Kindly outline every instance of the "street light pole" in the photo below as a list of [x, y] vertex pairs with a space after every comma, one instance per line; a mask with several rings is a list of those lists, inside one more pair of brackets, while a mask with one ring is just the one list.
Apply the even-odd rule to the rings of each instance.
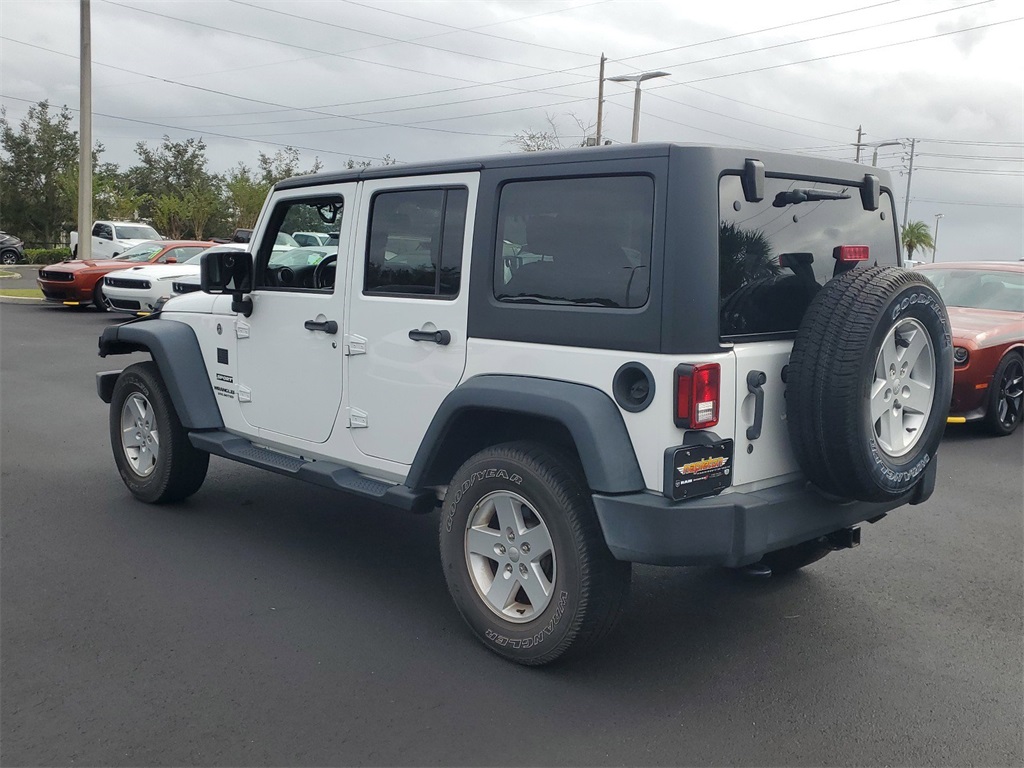
[[650, 72], [646, 72], [635, 75], [624, 75], [608, 78], [609, 81], [618, 82], [635, 82], [633, 117], [632, 134], [631, 143], [638, 143], [641, 95], [641, 89], [640, 85], [643, 81], [658, 77], [668, 76], [670, 73], [662, 71], [654, 71]]
[[945, 216], [941, 213], [937, 213], [935, 216], [936, 223], [935, 224], [935, 232], [933, 238], [933, 250], [932, 263], [935, 263], [938, 239], [939, 225], [940, 220]]
[[77, 258], [84, 260], [91, 259], [92, 198], [92, 120], [91, 77], [91, 21], [90, 0], [80, 0], [80, 115], [79, 135], [80, 143], [78, 205], [78, 233]]

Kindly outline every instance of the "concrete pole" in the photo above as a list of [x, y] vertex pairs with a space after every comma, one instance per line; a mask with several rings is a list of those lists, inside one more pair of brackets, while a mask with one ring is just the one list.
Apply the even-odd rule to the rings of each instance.
[[858, 126], [857, 132], [857, 136], [855, 160], [856, 163], [860, 163], [861, 152], [862, 146], [862, 126]]
[[935, 215], [935, 232], [933, 238], [933, 253], [931, 262], [935, 264], [938, 239], [938, 234], [940, 221], [945, 215], [940, 213]]
[[635, 88], [632, 133], [631, 143], [638, 143], [640, 114], [641, 92], [640, 80], [637, 80]]
[[601, 146], [602, 138], [603, 116], [603, 100], [605, 65], [607, 59], [602, 51], [600, 61], [598, 99], [596, 133], [595, 146]]
[[79, 132], [80, 146], [79, 169], [78, 210], [78, 245], [77, 257], [83, 260], [91, 258], [92, 199], [93, 195], [92, 159], [91, 155], [92, 141], [91, 70], [91, 18], [90, 0], [80, 0], [80, 128]]

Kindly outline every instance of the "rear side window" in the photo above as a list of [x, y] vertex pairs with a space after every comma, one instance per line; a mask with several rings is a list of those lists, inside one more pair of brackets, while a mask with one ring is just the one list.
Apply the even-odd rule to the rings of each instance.
[[739, 176], [721, 177], [719, 206], [720, 330], [722, 337], [761, 337], [790, 334], [797, 330], [808, 306], [819, 288], [850, 265], [840, 265], [833, 255], [837, 247], [845, 245], [868, 246], [868, 259], [858, 265], [897, 265], [897, 245], [891, 196], [883, 190], [878, 211], [864, 211], [858, 187], [783, 178], [766, 178], [764, 199], [756, 204], [745, 201]]
[[653, 231], [654, 181], [647, 176], [620, 176], [538, 180], [506, 183], [500, 193], [493, 293], [501, 301], [539, 304], [637, 308], [646, 304], [650, 290], [650, 263]]
[[364, 293], [373, 294], [455, 297], [459, 294], [468, 197], [466, 188], [440, 188], [380, 192], [373, 198], [366, 258]]

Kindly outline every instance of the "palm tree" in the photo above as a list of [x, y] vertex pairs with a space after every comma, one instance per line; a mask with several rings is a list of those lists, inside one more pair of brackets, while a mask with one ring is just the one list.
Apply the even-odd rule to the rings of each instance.
[[934, 249], [934, 242], [929, 226], [923, 222], [919, 221], [908, 221], [904, 227], [902, 233], [902, 242], [907, 252], [907, 258], [912, 260], [914, 251], [918, 249]]

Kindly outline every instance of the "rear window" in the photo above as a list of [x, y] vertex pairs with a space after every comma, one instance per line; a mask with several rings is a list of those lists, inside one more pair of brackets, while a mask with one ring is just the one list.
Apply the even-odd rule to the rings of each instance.
[[744, 337], [767, 338], [795, 333], [810, 302], [821, 286], [841, 272], [833, 250], [842, 245], [868, 246], [869, 258], [857, 265], [896, 265], [898, 253], [891, 196], [883, 190], [878, 211], [864, 211], [858, 187], [786, 178], [766, 178], [764, 200], [754, 204], [745, 200], [739, 176], [729, 175], [720, 179], [719, 222], [719, 250], [720, 268], [719, 295], [721, 336], [732, 338]]
[[654, 181], [646, 176], [621, 176], [539, 180], [507, 183], [501, 190], [498, 218], [498, 236], [495, 256], [494, 293], [501, 302], [631, 308], [644, 307], [649, 296], [654, 197]]

